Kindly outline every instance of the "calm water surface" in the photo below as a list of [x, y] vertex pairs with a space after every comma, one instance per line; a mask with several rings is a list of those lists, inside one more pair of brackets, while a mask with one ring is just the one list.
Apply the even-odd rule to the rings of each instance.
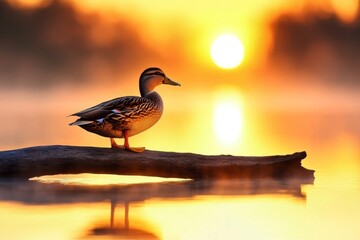
[[119, 185], [96, 184], [80, 185], [59, 182], [47, 183], [32, 181], [0, 180], [0, 239], [168, 239], [172, 240], [183, 239], [350, 239], [360, 239], [360, 141], [358, 117], [349, 116], [344, 119], [340, 117], [331, 119], [337, 123], [332, 125], [325, 119], [313, 121], [306, 124], [306, 128], [297, 128], [300, 119], [288, 122], [289, 127], [274, 127], [270, 133], [275, 136], [291, 134], [291, 139], [283, 139], [284, 146], [297, 145], [308, 152], [308, 157], [302, 162], [306, 168], [315, 170], [315, 181], [287, 179], [283, 180], [243, 180], [167, 182]]

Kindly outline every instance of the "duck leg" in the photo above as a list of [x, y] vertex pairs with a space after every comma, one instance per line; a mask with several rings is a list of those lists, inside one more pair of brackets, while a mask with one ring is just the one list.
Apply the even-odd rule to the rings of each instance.
[[119, 145], [115, 142], [114, 138], [110, 138], [111, 146], [111, 148], [124, 149], [125, 149], [125, 147], [121, 145]]

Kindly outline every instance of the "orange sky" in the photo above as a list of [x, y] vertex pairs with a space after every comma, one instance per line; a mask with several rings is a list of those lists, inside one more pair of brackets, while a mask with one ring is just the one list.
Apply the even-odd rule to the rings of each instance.
[[258, 66], [265, 59], [268, 49], [271, 44], [271, 34], [268, 26], [275, 18], [282, 14], [302, 14], [306, 8], [327, 12], [335, 12], [344, 22], [351, 22], [355, 19], [359, 2], [355, 0], [309, 1], [304, 0], [295, 2], [283, 0], [279, 1], [228, 1], [222, 2], [220, 6], [218, 1], [197, 2], [191, 1], [183, 1], [179, 3], [168, 1], [110, 1], [92, 0], [88, 1], [68, 0], [75, 4], [79, 10], [88, 13], [99, 13], [109, 21], [125, 16], [137, 25], [140, 31], [144, 42], [159, 50], [173, 47], [166, 44], [179, 36], [186, 41], [186, 54], [188, 58], [197, 60], [205, 64], [209, 64], [209, 49], [212, 42], [218, 35], [225, 33], [231, 33], [241, 38], [247, 53], [244, 64], [248, 64]]
[[[308, 10], [322, 11], [326, 13], [334, 12], [345, 22], [350, 23], [356, 19], [359, 2], [355, 0], [328, 0], [312, 1], [304, 0], [293, 2], [284, 0], [278, 1], [238, 1], [234, 0], [222, 2], [220, 6], [218, 1], [197, 2], [189, 1], [174, 2], [157, 0], [153, 1], [137, 0], [139, 1], [113, 0], [104, 1], [100, 0], [90, 0], [86, 1], [76, 0], [64, 0], [75, 5], [77, 9], [85, 14], [100, 14], [105, 22], [111, 22], [124, 18], [136, 25], [144, 43], [160, 51], [167, 51], [174, 47], [168, 43], [174, 42], [174, 38], [179, 38], [179, 41], [186, 41], [185, 47], [186, 55], [189, 59], [196, 60], [205, 65], [212, 63], [209, 57], [209, 49], [212, 42], [217, 36], [223, 33], [232, 33], [241, 38], [247, 52], [244, 65], [257, 66], [264, 61], [268, 50], [272, 43], [269, 25], [276, 17], [282, 14], [301, 14]], [[47, 0], [8, 0], [15, 5], [28, 7], [46, 4]], [[106, 38], [108, 33], [104, 32], [105, 25], [101, 25], [96, 36], [99, 40]]]

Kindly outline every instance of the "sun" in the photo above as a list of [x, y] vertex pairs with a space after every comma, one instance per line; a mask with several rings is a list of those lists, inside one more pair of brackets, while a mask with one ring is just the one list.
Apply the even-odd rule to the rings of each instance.
[[221, 68], [227, 69], [231, 69], [236, 67], [240, 65], [244, 58], [244, 47], [242, 43], [239, 38], [233, 35], [229, 34], [224, 34], [226, 35], [221, 35], [214, 40], [211, 47], [211, 57], [215, 64]]

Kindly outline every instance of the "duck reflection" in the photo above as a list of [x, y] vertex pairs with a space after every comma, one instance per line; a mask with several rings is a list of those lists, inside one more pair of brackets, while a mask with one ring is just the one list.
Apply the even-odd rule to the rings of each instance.
[[124, 205], [124, 222], [122, 227], [117, 227], [115, 224], [115, 211], [118, 204], [116, 200], [111, 200], [110, 211], [110, 219], [109, 226], [96, 226], [88, 232], [91, 237], [97, 237], [101, 238], [105, 235], [110, 235], [114, 236], [118, 239], [138, 239], [151, 240], [160, 239], [156, 235], [149, 231], [137, 228], [130, 228], [129, 214], [129, 210], [130, 202], [125, 200]]

